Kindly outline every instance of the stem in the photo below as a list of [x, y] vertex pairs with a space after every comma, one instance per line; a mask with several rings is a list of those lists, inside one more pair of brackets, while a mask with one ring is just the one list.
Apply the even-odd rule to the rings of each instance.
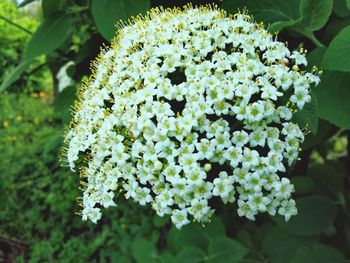
[[347, 163], [346, 161], [347, 169], [347, 178], [348, 176], [346, 183], [347, 186], [350, 186], [350, 132], [348, 132], [346, 133], [347, 137]]
[[33, 69], [27, 74], [30, 75], [31, 75], [43, 67], [49, 64], [46, 62], [44, 63], [43, 63], [39, 65]]
[[53, 81], [53, 90], [54, 98], [56, 99], [59, 93], [58, 85], [59, 83], [57, 78], [56, 77], [59, 70], [62, 65], [62, 64], [61, 64], [52, 63], [48, 64], [50, 71], [52, 75]]
[[316, 47], [325, 47], [325, 45], [320, 42], [315, 36], [314, 33], [308, 33], [304, 35], [309, 38]]
[[11, 25], [12, 25], [25, 32], [31, 35], [33, 34], [32, 32], [18, 24], [5, 17], [1, 15], [0, 14], [0, 19], [1, 19], [10, 24]]
[[74, 6], [70, 8], [69, 8], [67, 13], [69, 14], [73, 14], [88, 10], [89, 10], [89, 6]]
[[157, 247], [159, 251], [162, 251], [164, 248], [166, 244], [166, 240], [168, 233], [169, 232], [171, 227], [171, 223], [169, 222], [167, 222], [160, 230], [160, 234], [157, 243]]

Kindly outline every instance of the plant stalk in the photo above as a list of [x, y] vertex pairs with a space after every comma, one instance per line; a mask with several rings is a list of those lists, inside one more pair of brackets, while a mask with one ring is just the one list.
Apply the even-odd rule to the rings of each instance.
[[4, 20], [6, 22], [11, 25], [16, 27], [21, 30], [27, 33], [28, 34], [32, 35], [33, 33], [27, 29], [16, 23], [5, 17], [1, 15], [0, 14], [0, 19]]

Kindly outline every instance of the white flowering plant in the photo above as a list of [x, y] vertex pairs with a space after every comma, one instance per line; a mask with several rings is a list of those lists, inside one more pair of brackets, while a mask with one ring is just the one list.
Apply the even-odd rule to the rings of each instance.
[[101, 209], [117, 205], [117, 196], [124, 195], [143, 206], [148, 205], [160, 216], [168, 215], [178, 229], [192, 221], [207, 223], [215, 211], [212, 204], [216, 200], [236, 205], [238, 215], [253, 220], [259, 213], [280, 214], [287, 220], [298, 213], [293, 197], [294, 187], [284, 173], [297, 159], [306, 129], [291, 121], [293, 114], [311, 101], [310, 90], [320, 82], [319, 71], [315, 68], [310, 72], [306, 71], [307, 62], [304, 50], [292, 51], [245, 12], [229, 15], [213, 6], [195, 7], [189, 5], [181, 9], [152, 8], [147, 15], [135, 17], [128, 24], [120, 23], [111, 47], [103, 49], [97, 60], [92, 63], [94, 73], [84, 85], [75, 106], [73, 120], [66, 133], [63, 157], [73, 171], [78, 167], [82, 180], [81, 218], [97, 222], [101, 217]]

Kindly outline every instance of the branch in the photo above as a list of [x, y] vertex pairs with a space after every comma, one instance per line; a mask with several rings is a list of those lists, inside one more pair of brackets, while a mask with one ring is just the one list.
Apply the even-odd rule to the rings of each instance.
[[1, 15], [0, 14], [0, 19], [1, 19], [10, 24], [11, 25], [12, 25], [25, 32], [28, 34], [32, 35], [33, 33], [27, 29], [16, 23], [5, 17]]
[[325, 47], [325, 45], [320, 42], [315, 36], [314, 33], [310, 33], [306, 35], [312, 42], [316, 47]]

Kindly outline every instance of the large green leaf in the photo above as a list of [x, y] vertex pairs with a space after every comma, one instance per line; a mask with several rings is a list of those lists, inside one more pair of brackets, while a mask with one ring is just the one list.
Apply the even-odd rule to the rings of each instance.
[[108, 40], [111, 40], [114, 35], [116, 31], [115, 24], [120, 20], [126, 20], [132, 16], [135, 16], [141, 13], [145, 13], [149, 9], [150, 5], [150, 1], [148, 0], [93, 0], [91, 5], [93, 18], [98, 29], [102, 36]]
[[280, 31], [284, 28], [289, 27], [294, 25], [301, 20], [300, 14], [299, 7], [300, 0], [258, 0], [260, 1], [252, 0], [227, 0], [220, 6], [229, 12], [234, 13], [239, 9], [247, 8], [248, 12], [254, 15], [254, 18], [258, 21], [262, 21], [266, 22], [270, 24], [269, 29], [272, 32]]
[[346, 4], [348, 9], [350, 9], [350, 0], [346, 0]]
[[324, 55], [327, 49], [328, 48], [321, 47], [320, 48], [316, 48], [311, 52], [307, 55], [308, 65], [308, 69], [311, 70], [313, 66], [321, 67], [319, 66], [321, 66]]
[[295, 114], [294, 113], [293, 120], [294, 122], [300, 124], [298, 125], [302, 128], [306, 127], [308, 129], [314, 134], [316, 134], [318, 130], [318, 107], [317, 100], [316, 96], [314, 92], [311, 92], [311, 102], [306, 104], [305, 105], [303, 109]]
[[28, 44], [25, 53], [25, 59], [28, 60], [36, 57], [43, 54], [46, 54], [58, 48], [66, 39], [69, 35], [72, 29], [72, 21], [70, 17], [61, 13], [55, 13], [54, 15], [50, 16], [44, 20], [37, 30], [33, 35]]
[[262, 249], [265, 254], [269, 256], [271, 263], [276, 263], [287, 262], [293, 254], [297, 249], [315, 242], [315, 239], [306, 237], [303, 238], [291, 235], [284, 231], [280, 227], [276, 227], [269, 231], [262, 243]]
[[350, 129], [350, 105], [349, 101], [350, 95], [350, 73], [345, 73], [326, 71], [322, 76], [322, 81], [320, 85], [315, 92], [318, 100], [319, 110], [319, 116], [332, 123], [344, 129]]
[[301, 263], [305, 262], [310, 263], [336, 263], [345, 262], [345, 258], [344, 255], [334, 248], [320, 244], [317, 244], [312, 246], [299, 248], [295, 253], [289, 262], [290, 263]]
[[200, 225], [196, 224], [193, 224], [195, 223], [184, 226], [180, 231], [173, 226], [169, 232], [168, 236], [167, 237], [167, 247], [168, 247], [170, 251], [174, 253], [178, 251], [184, 246], [190, 246], [197, 247], [203, 250], [205, 250], [208, 244], [208, 240], [209, 238], [206, 234], [204, 230]]
[[326, 23], [332, 11], [333, 4], [332, 0], [301, 0], [300, 7], [300, 11], [302, 19], [303, 20], [299, 23], [305, 28], [303, 30], [311, 32], [316, 31], [322, 28]]
[[350, 26], [345, 27], [332, 41], [329, 47], [326, 52], [323, 60], [322, 65], [325, 69], [341, 71], [346, 72], [350, 72], [350, 56], [347, 54], [350, 54]]
[[322, 164], [317, 164], [310, 167], [307, 177], [312, 179], [317, 187], [315, 187], [314, 192], [316, 194], [325, 194], [334, 198], [335, 199], [339, 198], [345, 192], [345, 188], [343, 180], [346, 173], [345, 169], [340, 162], [332, 161], [327, 161]]
[[310, 193], [314, 190], [315, 186], [315, 185], [314, 181], [310, 178], [306, 176], [298, 176], [300, 175], [291, 177], [291, 182], [294, 186], [296, 190], [295, 190], [297, 194], [306, 194]]
[[157, 257], [157, 250], [154, 244], [149, 241], [149, 240], [141, 238], [139, 238], [133, 241], [132, 248], [133, 256], [137, 263], [152, 263], [154, 262], [156, 257]]
[[294, 234], [300, 236], [311, 236], [316, 235], [322, 233], [326, 231], [333, 226], [334, 220], [337, 212], [337, 208], [334, 203], [331, 199], [325, 196], [319, 195], [312, 195], [310, 196], [303, 197], [296, 200], [298, 211], [298, 215], [291, 218], [289, 222], [285, 222], [281, 217], [275, 217], [274, 219], [280, 227], [289, 233]]
[[[324, 119], [344, 129], [350, 129], [350, 104], [348, 103], [348, 99], [350, 95], [350, 89], [349, 85], [350, 81], [350, 73], [345, 73], [325, 70], [321, 76], [321, 84], [314, 89], [317, 99], [318, 105], [318, 109], [319, 117]], [[328, 53], [328, 49], [324, 48], [317, 48], [309, 54], [308, 59], [311, 65], [315, 65], [319, 66], [322, 60], [325, 61], [324, 55]], [[344, 54], [348, 54], [343, 52], [343, 58]]]
[[14, 70], [13, 69], [10, 73], [4, 80], [1, 84], [0, 87], [0, 92], [4, 91], [6, 89], [12, 85], [15, 81], [19, 79], [20, 75], [26, 70], [33, 61], [32, 59], [20, 63]]
[[203, 229], [208, 239], [216, 236], [221, 236], [219, 235], [225, 236], [225, 226], [220, 218], [214, 215], [211, 219], [210, 223], [207, 224]]
[[76, 90], [75, 86], [69, 86], [64, 89], [64, 90], [60, 92], [55, 100], [53, 105], [56, 111], [57, 111], [64, 122], [64, 123], [68, 123], [70, 121], [71, 115], [71, 107], [73, 104], [76, 98]]
[[203, 262], [206, 256], [205, 252], [197, 247], [189, 246], [185, 246], [178, 252], [175, 258], [174, 262], [179, 262], [194, 263]]
[[345, 17], [350, 16], [350, 11], [347, 7], [347, 2], [345, 2], [349, 0], [334, 0], [333, 7], [333, 11], [337, 16], [341, 17]]
[[210, 240], [208, 248], [208, 255], [205, 262], [220, 263], [224, 263], [229, 262], [233, 263], [240, 262], [244, 256], [248, 253], [248, 249], [236, 241], [225, 236], [216, 236]]

